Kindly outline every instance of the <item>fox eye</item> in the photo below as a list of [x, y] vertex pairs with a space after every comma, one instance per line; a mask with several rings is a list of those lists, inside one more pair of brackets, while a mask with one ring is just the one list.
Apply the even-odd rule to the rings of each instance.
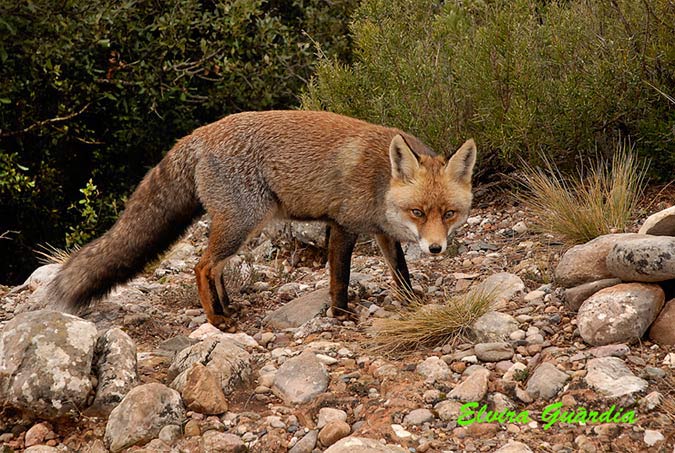
[[422, 210], [418, 209], [412, 209], [411, 212], [414, 216], [420, 218], [424, 217], [424, 213]]
[[450, 220], [455, 217], [455, 211], [451, 210], [449, 210], [444, 213], [444, 220]]

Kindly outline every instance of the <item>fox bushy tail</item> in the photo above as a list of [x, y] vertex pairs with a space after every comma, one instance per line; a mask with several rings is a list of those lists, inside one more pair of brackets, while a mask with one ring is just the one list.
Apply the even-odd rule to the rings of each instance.
[[195, 188], [195, 172], [196, 156], [189, 136], [177, 143], [158, 165], [149, 171], [129, 199], [121, 216], [110, 230], [72, 255], [50, 284], [47, 292], [50, 302], [59, 306], [67, 311], [75, 313], [80, 309], [103, 297], [116, 285], [127, 281], [140, 272], [147, 263], [153, 260], [182, 234], [200, 212], [201, 206]]

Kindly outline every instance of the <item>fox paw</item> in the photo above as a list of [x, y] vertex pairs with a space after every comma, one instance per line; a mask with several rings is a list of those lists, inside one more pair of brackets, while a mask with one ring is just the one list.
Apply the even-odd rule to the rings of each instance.
[[355, 311], [349, 308], [336, 307], [334, 306], [330, 308], [330, 313], [327, 314], [333, 318], [342, 321], [352, 321], [357, 322], [358, 317]]
[[236, 331], [236, 322], [231, 318], [226, 316], [220, 315], [213, 315], [207, 318], [209, 323], [213, 325], [222, 331], [232, 333]]

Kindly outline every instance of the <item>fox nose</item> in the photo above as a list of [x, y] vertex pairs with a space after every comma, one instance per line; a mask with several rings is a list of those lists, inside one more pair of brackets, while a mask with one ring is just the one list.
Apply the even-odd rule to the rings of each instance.
[[430, 253], [435, 254], [437, 254], [441, 252], [442, 250], [442, 246], [436, 243], [432, 243], [434, 244], [429, 245], [429, 249]]

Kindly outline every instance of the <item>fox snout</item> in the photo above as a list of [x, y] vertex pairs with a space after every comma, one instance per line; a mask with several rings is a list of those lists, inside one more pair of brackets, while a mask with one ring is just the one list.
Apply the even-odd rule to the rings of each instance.
[[429, 240], [425, 238], [421, 238], [419, 241], [419, 245], [423, 252], [433, 255], [438, 255], [442, 253], [446, 250], [447, 246], [447, 238], [440, 238]]

